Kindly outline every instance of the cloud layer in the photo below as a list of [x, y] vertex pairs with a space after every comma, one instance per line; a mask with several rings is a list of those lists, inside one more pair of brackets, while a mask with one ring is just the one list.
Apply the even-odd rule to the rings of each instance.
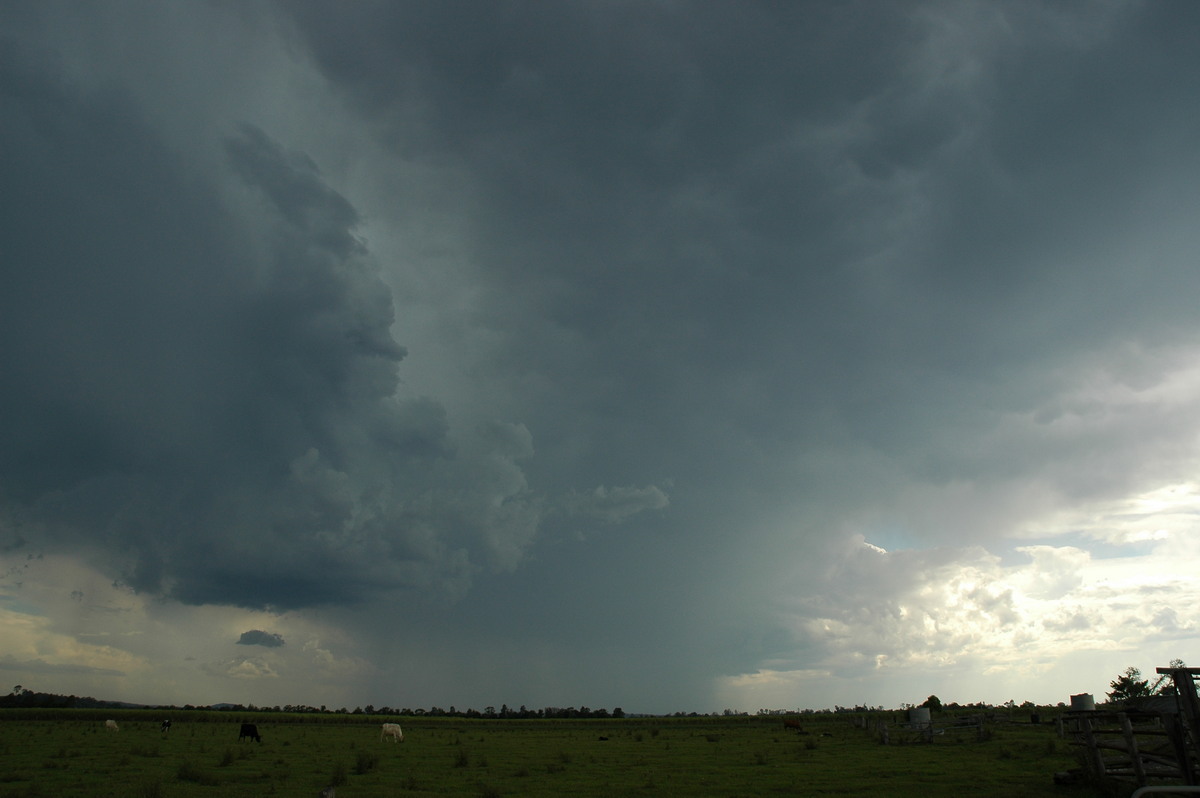
[[[1199, 11], [1190, 3], [817, 5], [349, 5], [261, 1], [238, 6], [6, 7], [0, 67], [0, 365], [0, 623], [16, 643], [0, 664], [37, 688], [78, 678], [105, 697], [168, 702], [603, 705], [658, 711], [924, 700], [1049, 700], [1102, 687], [1129, 663], [1148, 669], [1186, 655], [1199, 623], [1189, 582], [1200, 406], [1197, 248], [1197, 66], [1187, 32]], [[163, 661], [193, 678], [146, 681]]]

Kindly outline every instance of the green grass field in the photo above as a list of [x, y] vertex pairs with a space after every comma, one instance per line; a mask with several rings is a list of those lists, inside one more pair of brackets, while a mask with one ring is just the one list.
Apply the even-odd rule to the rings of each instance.
[[[450, 718], [383, 718], [189, 712], [170, 712], [175, 727], [164, 736], [153, 713], [102, 711], [0, 713], [0, 798], [47, 796], [120, 796], [124, 798], [172, 798], [279, 795], [316, 797], [322, 788], [334, 783], [338, 798], [361, 796], [901, 796], [1093, 796], [1087, 787], [1055, 787], [1053, 773], [1076, 766], [1068, 746], [1047, 725], [1001, 724], [989, 728], [990, 739], [946, 735], [931, 743], [880, 745], [877, 736], [835, 715], [804, 719], [806, 735], [783, 729], [781, 721], [758, 717], [497, 721]], [[405, 730], [405, 743], [380, 742], [380, 721], [397, 719]], [[263, 744], [237, 740], [241, 719], [257, 722]], [[103, 726], [105, 717], [117, 718], [122, 730], [108, 733]]]

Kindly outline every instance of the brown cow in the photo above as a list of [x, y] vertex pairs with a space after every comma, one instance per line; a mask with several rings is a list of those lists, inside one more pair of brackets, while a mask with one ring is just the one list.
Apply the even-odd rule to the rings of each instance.
[[783, 725], [785, 729], [794, 730], [799, 733], [803, 733], [803, 728], [799, 720], [794, 718], [787, 718], [783, 720]]

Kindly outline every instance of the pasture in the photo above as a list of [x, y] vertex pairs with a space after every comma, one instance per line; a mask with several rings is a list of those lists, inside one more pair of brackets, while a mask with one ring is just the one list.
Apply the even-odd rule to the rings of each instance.
[[[758, 717], [638, 718], [603, 720], [501, 720], [194, 712], [172, 712], [173, 728], [164, 734], [157, 714], [140, 711], [0, 711], [0, 798], [71, 795], [134, 798], [225, 798], [229, 796], [315, 796], [332, 783], [339, 798], [378, 796], [761, 796], [765, 795], [916, 796], [938, 795], [1087, 797], [1096, 794], [1086, 787], [1055, 787], [1052, 773], [1076, 766], [1071, 751], [1049, 725], [1001, 724], [989, 729], [990, 740], [939, 738], [932, 744], [879, 745], [878, 737], [838, 716], [804, 718], [804, 735], [783, 728], [781, 720]], [[406, 742], [380, 741], [381, 722], [399, 721]], [[263, 741], [237, 740], [242, 721], [256, 722]], [[119, 721], [119, 733], [104, 730], [109, 716]]]

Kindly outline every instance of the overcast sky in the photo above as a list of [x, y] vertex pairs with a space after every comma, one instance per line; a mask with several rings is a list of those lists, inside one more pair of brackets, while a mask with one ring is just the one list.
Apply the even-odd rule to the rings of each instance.
[[584, 706], [666, 713], [943, 702], [1066, 701], [1075, 693], [1101, 694], [1124, 668], [1200, 662], [1200, 216], [1200, 4], [1183, 1], [1005, 2], [196, 2], [0, 2], [0, 680], [37, 690], [152, 703], [429, 707]]

